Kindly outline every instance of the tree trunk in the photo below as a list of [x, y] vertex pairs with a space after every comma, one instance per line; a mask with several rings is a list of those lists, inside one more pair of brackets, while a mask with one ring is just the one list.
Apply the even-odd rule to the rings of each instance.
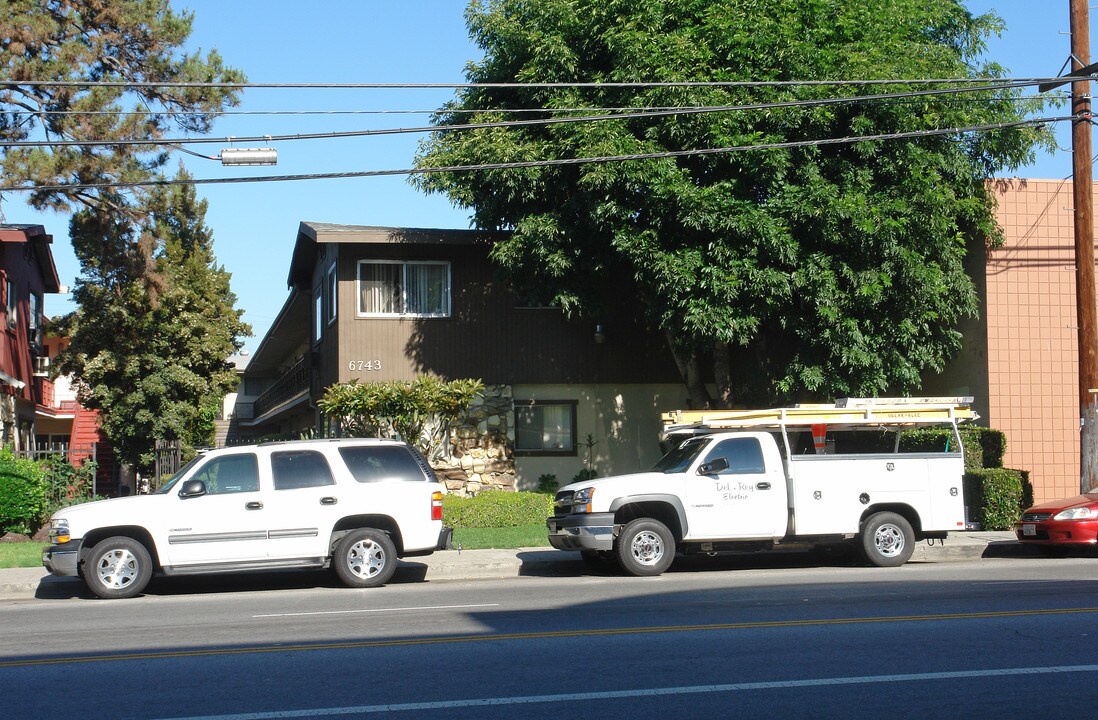
[[727, 409], [731, 407], [732, 399], [730, 356], [728, 342], [715, 341], [713, 347], [713, 366], [716, 389], [716, 398], [717, 406], [722, 409]]
[[696, 350], [694, 349], [685, 350], [676, 344], [675, 340], [670, 331], [667, 331], [666, 336], [670, 350], [675, 361], [687, 391], [691, 409], [707, 409], [712, 407], [712, 399], [702, 380]]

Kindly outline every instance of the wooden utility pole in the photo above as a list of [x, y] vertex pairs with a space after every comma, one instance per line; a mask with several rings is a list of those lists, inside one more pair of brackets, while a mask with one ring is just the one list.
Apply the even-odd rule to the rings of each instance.
[[[1087, 76], [1072, 83], [1072, 127], [1074, 231], [1077, 298], [1081, 449], [1080, 488], [1084, 493], [1098, 487], [1098, 319], [1098, 303], [1096, 299], [1093, 230], [1091, 116], [1090, 82]], [[1088, 0], [1070, 0], [1070, 18], [1072, 71], [1081, 70], [1090, 64], [1089, 17]]]

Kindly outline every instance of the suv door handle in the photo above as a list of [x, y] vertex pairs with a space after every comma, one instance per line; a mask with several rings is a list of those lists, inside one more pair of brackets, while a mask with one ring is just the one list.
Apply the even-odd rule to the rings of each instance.
[[327, 496], [320, 499], [320, 504], [325, 505], [333, 505], [337, 504], [338, 500], [336, 497]]
[[767, 490], [771, 489], [771, 483], [767, 482], [761, 482], [756, 484], [756, 488], [760, 490]]
[[247, 510], [259, 510], [263, 508], [263, 502], [254, 501], [252, 502], [248, 502], [245, 506]]

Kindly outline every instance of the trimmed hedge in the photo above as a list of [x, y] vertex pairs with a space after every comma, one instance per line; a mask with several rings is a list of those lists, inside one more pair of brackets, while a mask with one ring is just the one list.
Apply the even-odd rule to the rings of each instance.
[[1023, 471], [1004, 468], [987, 468], [967, 472], [964, 477], [965, 501], [969, 511], [969, 521], [979, 523], [982, 530], [1009, 530], [1020, 517], [1025, 494], [1024, 488], [1028, 481]]
[[[1005, 434], [1000, 431], [984, 427], [971, 425], [962, 425], [959, 429], [964, 449], [965, 471], [974, 471], [986, 468], [1001, 468], [1006, 448]], [[907, 452], [942, 452], [948, 449], [955, 449], [952, 431], [947, 428], [923, 428], [903, 431], [900, 444], [901, 450]]]
[[39, 529], [48, 504], [49, 486], [44, 474], [34, 461], [15, 457], [10, 448], [6, 447], [0, 450], [0, 532], [13, 532], [23, 534], [31, 534]]
[[491, 528], [514, 527], [536, 524], [543, 524], [552, 513], [553, 494], [488, 490], [471, 497], [463, 497], [450, 494], [443, 497], [443, 519], [445, 526], [453, 528]]

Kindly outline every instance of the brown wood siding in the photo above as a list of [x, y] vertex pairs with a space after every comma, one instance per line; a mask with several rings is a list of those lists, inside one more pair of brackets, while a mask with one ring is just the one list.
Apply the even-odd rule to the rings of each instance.
[[[409, 380], [423, 373], [449, 379], [473, 377], [490, 384], [602, 383], [680, 382], [663, 338], [635, 326], [629, 318], [632, 308], [624, 301], [614, 317], [600, 318], [607, 338], [603, 344], [594, 343], [595, 320], [567, 320], [559, 310], [516, 308], [514, 294], [497, 275], [484, 245], [342, 244], [339, 252], [338, 375], [340, 382], [356, 378], [362, 381]], [[357, 276], [359, 259], [449, 261], [451, 265], [451, 316], [447, 318], [361, 318], [357, 316]]]

